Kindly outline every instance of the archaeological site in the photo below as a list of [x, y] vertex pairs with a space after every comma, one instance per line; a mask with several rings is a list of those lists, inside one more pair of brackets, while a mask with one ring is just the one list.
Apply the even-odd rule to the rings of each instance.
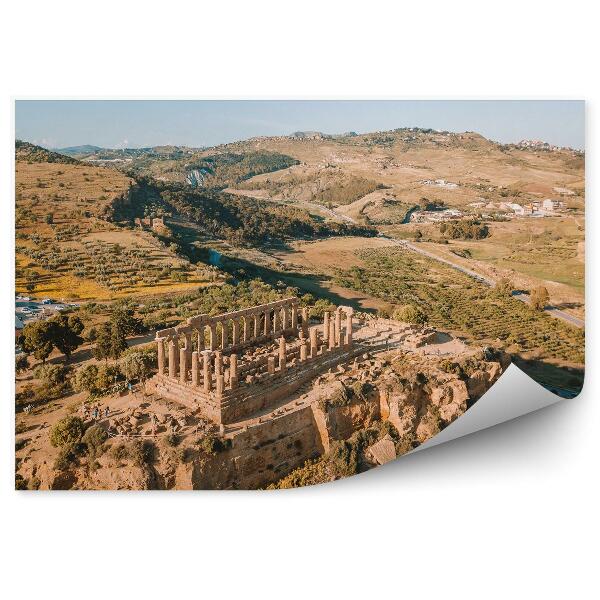
[[[173, 327], [156, 330], [150, 377], [140, 385], [103, 398], [101, 403], [81, 403], [81, 422], [101, 440], [86, 462], [72, 460], [62, 469], [44, 459], [48, 449], [31, 447], [19, 466], [29, 481], [39, 481], [39, 489], [248, 489], [301, 486], [335, 480], [387, 462], [423, 443], [465, 412], [493, 384], [507, 366], [508, 356], [492, 348], [467, 345], [466, 341], [430, 327], [413, 325], [356, 311], [343, 305], [317, 315], [295, 297], [291, 297], [223, 314], [198, 314]], [[40, 431], [52, 425], [40, 421]]]

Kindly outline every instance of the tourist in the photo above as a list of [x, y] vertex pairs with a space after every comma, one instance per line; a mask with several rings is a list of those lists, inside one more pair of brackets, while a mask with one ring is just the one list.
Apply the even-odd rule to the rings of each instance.
[[107, 405], [105, 408], [105, 418], [108, 418], [109, 416], [109, 408]]
[[99, 410], [97, 405], [94, 409], [93, 414], [94, 421], [95, 420], [97, 420], [99, 415]]

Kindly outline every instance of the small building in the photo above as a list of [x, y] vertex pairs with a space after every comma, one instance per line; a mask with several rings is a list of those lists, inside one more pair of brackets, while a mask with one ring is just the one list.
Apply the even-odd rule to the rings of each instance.
[[564, 202], [558, 200], [552, 199], [544, 199], [542, 203], [542, 209], [546, 211], [551, 211], [551, 212], [563, 210], [565, 206]]

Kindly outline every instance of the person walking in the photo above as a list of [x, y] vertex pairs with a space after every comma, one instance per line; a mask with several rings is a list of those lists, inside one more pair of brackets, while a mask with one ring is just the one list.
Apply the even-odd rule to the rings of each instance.
[[93, 415], [94, 420], [96, 420], [98, 419], [99, 411], [98, 406], [97, 406], [94, 408]]
[[109, 416], [109, 408], [107, 405], [105, 408], [105, 418], [108, 418]]

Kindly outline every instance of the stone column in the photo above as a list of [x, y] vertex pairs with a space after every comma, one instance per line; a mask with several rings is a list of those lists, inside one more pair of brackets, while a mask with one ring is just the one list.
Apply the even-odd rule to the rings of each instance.
[[177, 378], [177, 348], [174, 340], [169, 341], [169, 350], [168, 354], [169, 366], [169, 377], [173, 378]]
[[203, 358], [203, 386], [206, 393], [210, 392], [211, 388], [212, 381], [211, 370], [211, 352], [206, 350], [202, 352]]
[[310, 330], [310, 354], [311, 358], [316, 358], [318, 351], [318, 337], [317, 339], [318, 331], [316, 327]]
[[254, 320], [253, 329], [253, 337], [254, 339], [258, 338], [259, 334], [260, 320], [260, 315], [255, 313], [253, 316]]
[[221, 374], [216, 377], [216, 395], [218, 398], [222, 397], [224, 389], [224, 376]]
[[353, 316], [352, 312], [347, 312], [346, 315], [346, 345], [351, 346], [352, 344], [352, 332], [353, 320]]
[[244, 342], [248, 342], [250, 333], [249, 330], [249, 322], [250, 316], [245, 316], [243, 319], [243, 334], [242, 338]]
[[336, 346], [340, 346], [341, 344], [341, 311], [338, 309], [335, 314], [335, 342]]
[[323, 338], [326, 343], [329, 339], [329, 335], [330, 327], [329, 325], [330, 321], [329, 316], [329, 312], [325, 312], [324, 314], [323, 327]]
[[264, 312], [264, 335], [267, 336], [271, 333], [271, 325], [270, 310], [268, 310]]
[[186, 364], [189, 366], [191, 363], [191, 355], [193, 350], [192, 343], [192, 334], [190, 333], [185, 333], [184, 336], [184, 347], [186, 351], [187, 356], [186, 360]]
[[196, 388], [199, 384], [199, 378], [200, 374], [199, 372], [198, 351], [193, 351], [191, 358], [191, 373], [192, 385]]
[[187, 360], [188, 352], [186, 348], [182, 347], [180, 350], [180, 363], [179, 367], [180, 375], [180, 383], [185, 383], [187, 378]]
[[216, 326], [213, 322], [209, 326], [210, 329], [209, 334], [209, 346], [211, 351], [215, 351], [217, 342], [216, 337]]
[[267, 360], [267, 369], [269, 374], [272, 375], [275, 373], [275, 357], [273, 356], [269, 356]]
[[218, 350], [215, 354], [215, 375], [217, 378], [222, 375], [223, 375], [223, 360], [222, 353]]
[[198, 348], [198, 352], [202, 352], [205, 348], [205, 340], [204, 336], [205, 332], [204, 327], [201, 327], [198, 331], [197, 340]]
[[289, 328], [288, 307], [284, 305], [281, 311], [282, 315], [282, 328], [284, 331], [288, 329]]
[[276, 309], [274, 312], [273, 323], [273, 333], [277, 334], [279, 332], [280, 328], [280, 319], [279, 315], [280, 311]]
[[330, 323], [328, 342], [328, 346], [329, 350], [331, 350], [335, 347], [336, 343], [335, 338], [335, 325], [333, 320], [331, 320]]
[[157, 353], [158, 373], [160, 376], [164, 375], [164, 360], [165, 356], [164, 347], [164, 342], [162, 338], [157, 341]]
[[281, 371], [286, 371], [286, 344], [285, 339], [283, 336], [279, 338], [279, 366]]
[[300, 347], [300, 361], [306, 361], [307, 357], [307, 348], [306, 341], [302, 340]]
[[227, 322], [223, 321], [222, 323], [221, 321], [221, 349], [226, 349], [228, 344], [228, 333]]
[[293, 304], [291, 308], [291, 328], [295, 331], [298, 327], [298, 308], [296, 304]]
[[235, 348], [239, 343], [239, 322], [237, 319], [233, 321], [232, 328], [232, 344]]
[[308, 310], [305, 306], [302, 309], [302, 330], [304, 333], [305, 337], [308, 337], [309, 333], [308, 332]]
[[229, 378], [230, 386], [232, 390], [238, 388], [238, 375], [237, 358], [237, 354], [230, 354], [230, 367]]

